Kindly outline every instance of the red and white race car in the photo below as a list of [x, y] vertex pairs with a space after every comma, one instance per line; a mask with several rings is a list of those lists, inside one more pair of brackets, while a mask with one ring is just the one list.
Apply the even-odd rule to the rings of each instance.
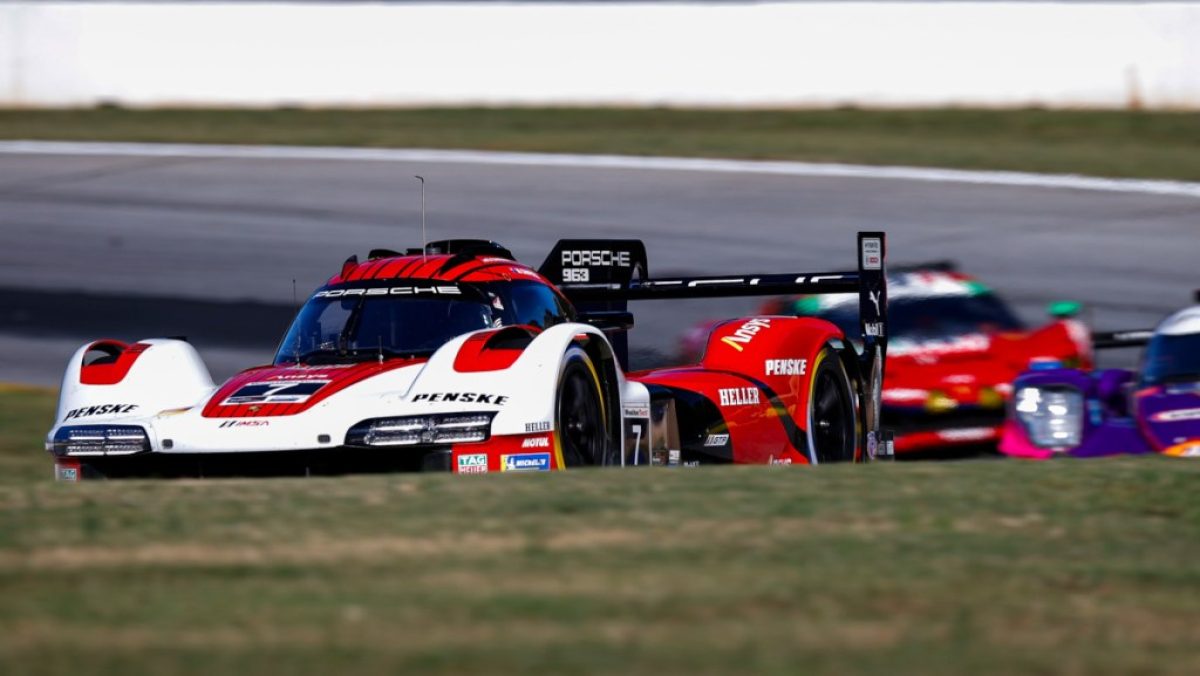
[[[453, 239], [403, 253], [377, 249], [363, 263], [353, 257], [307, 300], [281, 342], [273, 363], [245, 370], [217, 387], [193, 347], [183, 340], [97, 341], [79, 348], [67, 366], [55, 425], [46, 438], [60, 480], [137, 475], [244, 475], [420, 469], [470, 473], [550, 470], [593, 465], [688, 465], [712, 463], [810, 464], [867, 460], [888, 447], [877, 415], [886, 346], [887, 304], [883, 233], [859, 233], [857, 270], [831, 273], [648, 279], [645, 249], [639, 240], [561, 240], [538, 271], [521, 264], [495, 242]], [[780, 316], [745, 317], [722, 323], [710, 334], [704, 358], [695, 366], [626, 374], [628, 300], [798, 293], [812, 294], [857, 292], [860, 311], [858, 350], [837, 325], [821, 319]]]
[[[882, 393], [882, 424], [895, 433], [895, 450], [898, 455], [929, 451], [942, 452], [993, 446], [999, 440], [1013, 380], [1033, 363], [1050, 361], [1088, 369], [1092, 362], [1091, 338], [1088, 328], [1075, 318], [1079, 305], [1068, 302], [1051, 303], [1052, 321], [1038, 328], [1028, 329], [993, 291], [973, 277], [957, 270], [952, 263], [944, 262], [907, 267], [889, 272], [889, 321], [888, 370]], [[759, 308], [764, 313], [825, 319], [845, 329], [857, 323], [857, 301], [853, 295], [793, 295], [770, 299]], [[703, 326], [681, 340], [684, 359], [695, 354]]]

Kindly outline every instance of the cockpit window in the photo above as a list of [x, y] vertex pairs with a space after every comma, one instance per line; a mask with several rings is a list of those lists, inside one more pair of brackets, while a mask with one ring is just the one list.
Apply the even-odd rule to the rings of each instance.
[[1142, 379], [1145, 384], [1150, 385], [1174, 382], [1191, 382], [1200, 381], [1200, 334], [1172, 335], [1159, 334], [1153, 338], [1147, 348], [1143, 362]]
[[559, 323], [571, 320], [571, 310], [551, 288], [539, 283], [529, 282], [510, 283], [487, 285], [486, 290], [500, 299], [503, 308], [500, 308], [503, 325], [515, 324], [533, 326], [544, 329]]
[[439, 283], [423, 286], [380, 286], [325, 289], [314, 295], [300, 311], [277, 351], [274, 363], [334, 363], [365, 360], [380, 357], [429, 355], [448, 341], [462, 334], [505, 325], [522, 324], [544, 328], [571, 319], [570, 307], [549, 287], [532, 280], [480, 285]]

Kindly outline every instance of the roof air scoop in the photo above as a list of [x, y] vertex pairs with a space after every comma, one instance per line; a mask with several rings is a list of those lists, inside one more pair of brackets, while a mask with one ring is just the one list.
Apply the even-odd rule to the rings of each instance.
[[425, 246], [425, 253], [430, 255], [439, 254], [453, 254], [465, 257], [482, 256], [493, 256], [515, 261], [515, 257], [508, 249], [494, 241], [479, 239], [451, 239], [431, 242]]

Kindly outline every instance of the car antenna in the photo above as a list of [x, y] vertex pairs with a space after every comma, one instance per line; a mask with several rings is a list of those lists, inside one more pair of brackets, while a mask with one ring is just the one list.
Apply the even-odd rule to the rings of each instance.
[[426, 259], [426, 246], [425, 209], [425, 179], [419, 175], [413, 176], [420, 181], [421, 219], [422, 256], [423, 264]]
[[382, 364], [384, 360], [384, 357], [382, 349], [382, 337], [380, 333], [377, 338], [378, 342], [378, 363]]

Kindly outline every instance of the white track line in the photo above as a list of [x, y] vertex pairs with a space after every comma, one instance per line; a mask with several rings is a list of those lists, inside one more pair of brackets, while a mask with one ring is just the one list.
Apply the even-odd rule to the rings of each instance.
[[177, 157], [243, 159], [282, 159], [449, 163], [490, 165], [621, 169], [761, 174], [793, 176], [880, 179], [1001, 186], [1013, 186], [1181, 196], [1200, 198], [1200, 183], [1164, 180], [1121, 179], [1062, 174], [1042, 174], [1001, 171], [978, 171], [913, 167], [690, 158], [418, 149], [131, 143], [29, 141], [0, 141], [0, 154], [121, 156], [126, 157]]

